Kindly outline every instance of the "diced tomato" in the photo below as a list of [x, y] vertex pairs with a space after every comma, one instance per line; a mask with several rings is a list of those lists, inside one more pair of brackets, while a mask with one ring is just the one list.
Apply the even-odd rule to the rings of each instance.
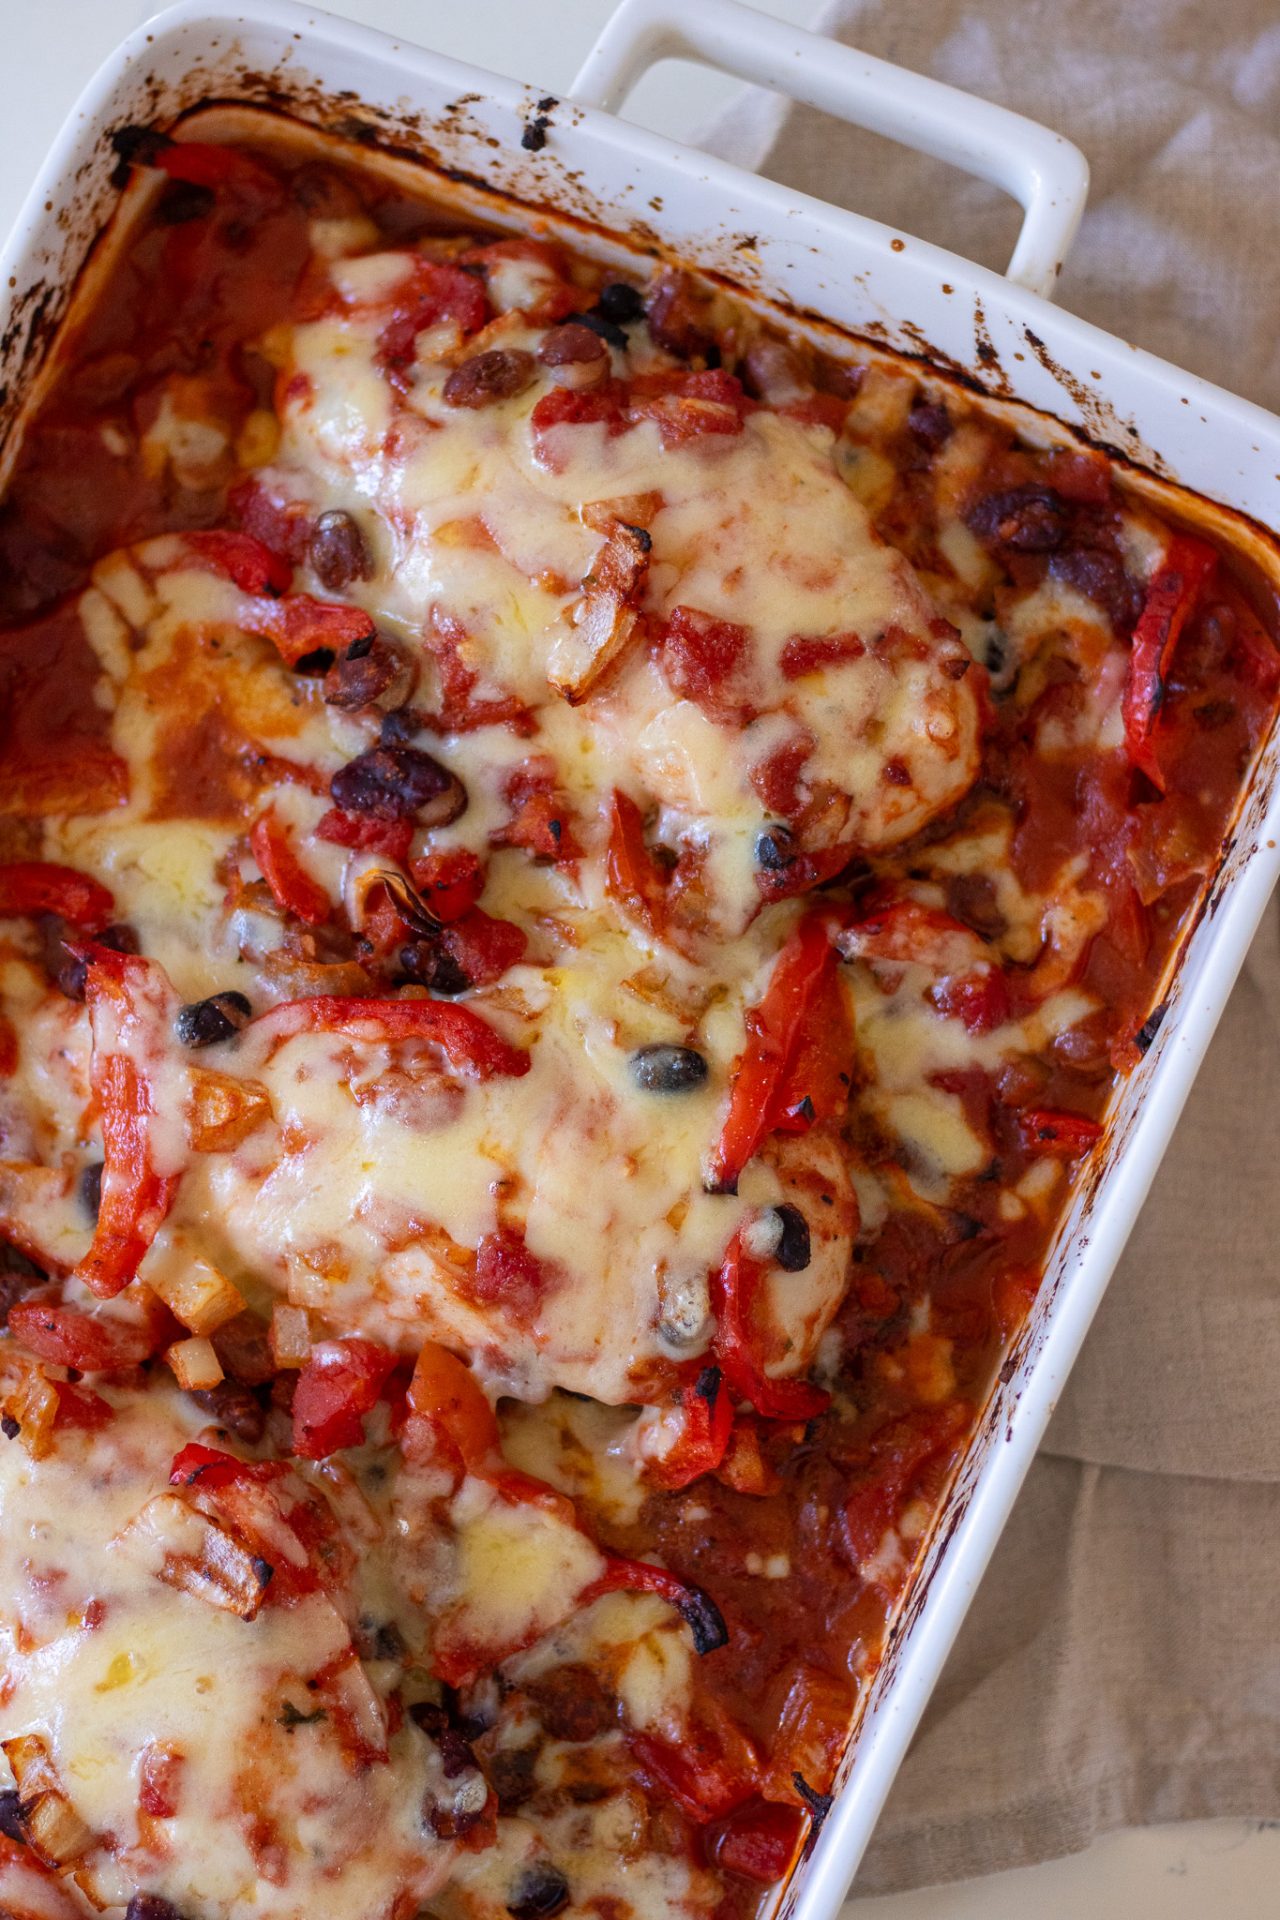
[[528, 936], [514, 923], [491, 916], [479, 908], [471, 908], [447, 926], [442, 936], [442, 943], [458, 963], [472, 986], [490, 985], [523, 959], [528, 943]]
[[632, 424], [651, 419], [657, 423], [664, 448], [676, 448], [704, 436], [731, 436], [742, 432], [744, 417], [753, 407], [736, 376], [721, 368], [698, 371], [667, 371], [640, 375], [631, 383], [626, 400], [626, 417]]
[[464, 334], [471, 334], [484, 325], [490, 308], [482, 279], [457, 267], [414, 256], [405, 280], [396, 285], [391, 299], [398, 310], [379, 334], [378, 348], [381, 361], [387, 368], [402, 369], [412, 360], [417, 336], [427, 328], [446, 321], [455, 322]]
[[275, 901], [282, 909], [308, 924], [318, 926], [327, 924], [333, 910], [327, 893], [304, 869], [293, 850], [285, 826], [273, 810], [269, 809], [255, 822], [250, 838], [251, 849]]
[[555, 764], [535, 758], [515, 768], [505, 783], [504, 795], [513, 812], [507, 824], [490, 835], [491, 846], [523, 848], [537, 860], [566, 865], [582, 856], [565, 800], [558, 789]]
[[140, 1811], [153, 1819], [171, 1819], [178, 1813], [184, 1756], [171, 1745], [152, 1741], [143, 1751], [138, 1771], [138, 1802]]
[[1167, 785], [1157, 755], [1156, 728], [1164, 702], [1167, 678], [1179, 638], [1218, 560], [1215, 551], [1203, 542], [1184, 535], [1173, 536], [1163, 564], [1152, 581], [1134, 632], [1123, 698], [1125, 740], [1130, 762], [1144, 773], [1163, 794]]
[[715, 1471], [724, 1460], [733, 1428], [733, 1409], [730, 1394], [724, 1390], [718, 1368], [705, 1368], [696, 1381], [680, 1386], [674, 1396], [679, 1418], [679, 1434], [673, 1446], [645, 1459], [645, 1477], [656, 1485], [673, 1490], [687, 1486], [704, 1474]]
[[[430, 1457], [441, 1440], [455, 1454], [461, 1470], [475, 1470], [492, 1464], [499, 1453], [499, 1433], [495, 1415], [474, 1374], [466, 1364], [436, 1342], [428, 1341], [420, 1351], [408, 1389], [409, 1418], [402, 1436], [402, 1445], [409, 1459], [418, 1454]], [[423, 1424], [415, 1430], [415, 1421]]]
[[757, 886], [764, 900], [771, 901], [795, 897], [808, 893], [834, 879], [849, 865], [857, 850], [853, 843], [843, 843], [810, 850], [803, 850], [788, 857], [775, 867], [758, 869], [756, 876]]
[[698, 1826], [720, 1818], [754, 1797], [762, 1759], [753, 1741], [709, 1701], [700, 1706], [699, 1713], [682, 1728], [680, 1745], [648, 1732], [632, 1731], [627, 1740], [644, 1773]]
[[993, 1031], [1010, 1018], [1011, 1002], [1008, 983], [1002, 970], [993, 964], [971, 972], [945, 978], [932, 988], [930, 998], [947, 1017], [960, 1019], [969, 1033], [981, 1034]]
[[354, 814], [335, 807], [328, 810], [317, 824], [315, 837], [353, 850], [378, 852], [399, 863], [407, 861], [415, 830], [414, 822], [408, 819], [384, 820], [373, 814]]
[[522, 1077], [530, 1068], [530, 1055], [506, 1041], [479, 1015], [467, 1006], [420, 998], [391, 999], [324, 995], [280, 1004], [255, 1023], [283, 1040], [305, 1032], [339, 1033], [354, 1038], [370, 1037], [387, 1041], [422, 1039], [437, 1043], [455, 1068], [478, 1080], [493, 1077]]
[[743, 1249], [740, 1235], [735, 1236], [710, 1286], [717, 1326], [713, 1349], [729, 1393], [748, 1401], [758, 1414], [771, 1419], [806, 1421], [827, 1410], [831, 1395], [806, 1380], [794, 1378], [776, 1379], [767, 1374], [757, 1354], [752, 1315], [763, 1284], [764, 1267]]
[[954, 1449], [968, 1424], [969, 1409], [956, 1401], [937, 1408], [916, 1411], [889, 1421], [870, 1438], [864, 1476], [847, 1497], [843, 1517], [844, 1546], [856, 1570], [875, 1555], [886, 1532], [896, 1524], [907, 1496], [925, 1467]]
[[261, 539], [245, 531], [212, 530], [191, 532], [184, 536], [186, 545], [203, 567], [229, 580], [243, 592], [256, 596], [285, 594], [292, 582], [292, 566]]
[[616, 382], [607, 380], [587, 390], [556, 387], [541, 396], [532, 410], [530, 423], [535, 439], [555, 428], [567, 425], [605, 424], [612, 435], [623, 431], [626, 424], [622, 411], [623, 392]]
[[1054, 1154], [1073, 1158], [1087, 1153], [1102, 1136], [1103, 1129], [1100, 1123], [1085, 1115], [1065, 1110], [1043, 1109], [1025, 1109], [1018, 1116], [1019, 1133], [1023, 1144], [1029, 1151]]
[[[303, 503], [274, 496], [257, 478], [247, 477], [229, 488], [227, 499], [229, 511], [239, 520], [244, 533], [259, 542], [275, 556], [295, 567], [301, 565], [308, 557], [314, 519]], [[286, 591], [291, 580], [286, 579], [279, 591]]]
[[780, 657], [780, 665], [784, 679], [794, 680], [820, 671], [828, 667], [839, 666], [864, 656], [866, 652], [865, 642], [855, 633], [846, 632], [823, 636], [794, 635], [785, 642]]
[[739, 684], [750, 650], [750, 630], [692, 607], [678, 605], [670, 614], [656, 641], [657, 662], [674, 694], [693, 702], [710, 718], [722, 724], [745, 724], [753, 715]]
[[72, 925], [91, 933], [97, 933], [111, 921], [115, 910], [113, 897], [108, 889], [92, 877], [69, 867], [42, 861], [0, 863], [0, 917], [48, 913], [57, 914]]
[[304, 1458], [319, 1460], [340, 1449], [359, 1446], [364, 1439], [363, 1418], [375, 1405], [396, 1362], [394, 1353], [366, 1339], [349, 1337], [316, 1344], [298, 1377], [292, 1408], [294, 1453]]
[[713, 1865], [764, 1886], [773, 1885], [783, 1877], [799, 1849], [804, 1818], [798, 1809], [754, 1798], [735, 1809], [713, 1825], [703, 1841], [707, 1857]]
[[549, 1277], [544, 1265], [527, 1247], [522, 1234], [506, 1228], [480, 1238], [471, 1289], [478, 1300], [527, 1315], [536, 1310], [548, 1289]]
[[[747, 1043], [734, 1068], [728, 1112], [711, 1160], [712, 1183], [717, 1191], [733, 1191], [743, 1169], [769, 1135], [781, 1127], [835, 1118], [847, 1097], [851, 1042], [847, 1004], [840, 995], [843, 1016], [834, 1033], [828, 1024], [835, 1002], [830, 987], [838, 965], [827, 916], [815, 912], [800, 922], [780, 952], [761, 1003], [746, 1014]], [[807, 1095], [812, 1111], [801, 1111]], [[799, 1086], [805, 1075], [813, 1085]]]
[[155, 1115], [152, 1090], [134, 1053], [109, 1047], [99, 1034], [104, 1030], [143, 1032], [154, 1010], [146, 1006], [148, 994], [154, 992], [155, 970], [143, 959], [101, 947], [89, 948], [85, 992], [94, 1027], [91, 1079], [103, 1131], [103, 1170], [99, 1216], [90, 1248], [75, 1273], [99, 1297], [112, 1297], [128, 1285], [173, 1203], [180, 1176], [159, 1174], [154, 1165], [151, 1122]]
[[152, 1296], [144, 1295], [139, 1319], [108, 1318], [96, 1310], [88, 1310], [65, 1303], [57, 1290], [28, 1295], [10, 1308], [7, 1326], [16, 1339], [44, 1361], [84, 1372], [114, 1371], [139, 1365], [171, 1342], [178, 1330], [171, 1314]]
[[523, 737], [533, 731], [533, 719], [526, 705], [510, 692], [476, 696], [481, 676], [464, 659], [468, 637], [459, 620], [433, 606], [423, 639], [435, 662], [440, 685], [440, 713], [435, 716], [425, 716], [423, 723], [438, 732], [469, 732], [491, 725], [504, 725]]
[[606, 869], [606, 891], [624, 910], [630, 918], [660, 938], [666, 928], [668, 872], [652, 857], [645, 840], [643, 815], [637, 803], [625, 793], [616, 788], [612, 794]]
[[484, 889], [486, 877], [483, 865], [473, 852], [461, 847], [430, 852], [412, 862], [411, 874], [415, 886], [433, 916], [444, 924], [458, 921], [479, 901]]

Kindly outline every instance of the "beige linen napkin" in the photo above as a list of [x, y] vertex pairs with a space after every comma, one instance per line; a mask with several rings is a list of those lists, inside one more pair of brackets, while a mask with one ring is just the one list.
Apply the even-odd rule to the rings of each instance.
[[[891, 1798], [856, 1885], [865, 1894], [993, 1871], [1076, 1849], [1110, 1826], [1212, 1815], [1280, 1813], [1280, 1418], [1280, 917], [1273, 902], [1157, 1184]], [[1123, 0], [842, 0], [823, 24], [859, 47], [1025, 112], [1076, 140], [1093, 164], [1091, 206], [1059, 287], [1061, 305], [1272, 408], [1280, 408], [1280, 16], [1275, 0]], [[763, 171], [1001, 268], [1016, 234], [1018, 211], [991, 189], [805, 110], [789, 116]]]

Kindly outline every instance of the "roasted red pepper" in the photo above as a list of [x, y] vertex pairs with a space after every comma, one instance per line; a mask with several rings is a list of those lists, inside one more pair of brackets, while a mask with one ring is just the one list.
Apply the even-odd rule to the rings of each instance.
[[261, 597], [241, 609], [236, 619], [240, 628], [270, 640], [286, 664], [293, 667], [315, 652], [339, 652], [376, 631], [372, 617], [358, 608], [334, 603], [321, 602], [305, 594], [291, 594], [276, 600]]
[[109, 923], [114, 913], [114, 900], [109, 890], [95, 879], [72, 868], [48, 862], [32, 861], [0, 864], [0, 917], [15, 915], [57, 914], [74, 926], [90, 933], [98, 932]]
[[97, 946], [87, 949], [86, 997], [93, 1023], [92, 1085], [99, 1112], [103, 1138], [103, 1168], [100, 1211], [92, 1244], [75, 1275], [100, 1297], [112, 1297], [129, 1283], [169, 1211], [179, 1183], [179, 1175], [162, 1175], [155, 1169], [151, 1122], [155, 1113], [152, 1090], [133, 1050], [116, 1050], [113, 1042], [131, 1039], [157, 1018], [155, 970], [143, 959]]
[[1170, 543], [1162, 566], [1153, 579], [1133, 634], [1132, 648], [1123, 697], [1125, 740], [1130, 761], [1163, 793], [1167, 782], [1158, 761], [1156, 730], [1165, 695], [1168, 674], [1179, 638], [1217, 561], [1213, 548], [1186, 535], [1175, 535]]
[[366, 1339], [350, 1337], [317, 1343], [299, 1375], [292, 1405], [294, 1454], [317, 1461], [342, 1448], [359, 1446], [364, 1438], [363, 1418], [376, 1404], [397, 1361], [394, 1353]]
[[41, 1360], [85, 1372], [108, 1371], [138, 1366], [168, 1344], [180, 1332], [170, 1313], [152, 1296], [146, 1295], [137, 1320], [114, 1319], [64, 1302], [57, 1291], [32, 1294], [11, 1306], [7, 1323], [12, 1334]]
[[255, 822], [250, 838], [251, 851], [278, 906], [310, 925], [324, 925], [331, 917], [331, 903], [325, 890], [305, 871], [293, 850], [285, 827], [274, 811], [270, 809]]
[[735, 1397], [747, 1400], [759, 1415], [773, 1419], [805, 1421], [825, 1411], [830, 1403], [830, 1395], [806, 1380], [792, 1378], [776, 1379], [767, 1374], [757, 1353], [752, 1324], [753, 1312], [766, 1269], [743, 1249], [740, 1235], [734, 1237], [719, 1269], [712, 1275], [711, 1296], [717, 1322], [714, 1350], [727, 1389]]
[[587, 1605], [606, 1594], [621, 1591], [653, 1594], [671, 1604], [690, 1628], [695, 1650], [700, 1655], [705, 1655], [727, 1644], [729, 1638], [727, 1626], [719, 1609], [704, 1590], [665, 1569], [646, 1562], [608, 1555], [605, 1572], [579, 1594], [578, 1605]]
[[285, 594], [292, 582], [292, 566], [263, 541], [249, 533], [223, 530], [190, 532], [184, 536], [187, 545], [205, 568], [229, 580], [242, 591], [255, 596]]
[[615, 788], [611, 803], [605, 891], [621, 905], [629, 917], [658, 937], [662, 936], [667, 919], [666, 873], [653, 858], [645, 842], [643, 816], [637, 803], [627, 794]]
[[635, 1731], [628, 1734], [628, 1744], [645, 1772], [695, 1824], [702, 1826], [754, 1798], [762, 1758], [754, 1743], [713, 1700], [707, 1698], [681, 1730], [681, 1745], [650, 1733]]
[[1100, 1123], [1082, 1114], [1064, 1110], [1042, 1109], [1025, 1109], [1019, 1115], [1019, 1132], [1023, 1144], [1029, 1151], [1051, 1153], [1067, 1157], [1076, 1157], [1089, 1151], [1102, 1136], [1103, 1129]]
[[499, 1433], [493, 1410], [470, 1367], [435, 1341], [427, 1341], [419, 1353], [408, 1390], [409, 1417], [401, 1440], [407, 1457], [423, 1454], [430, 1458], [442, 1440], [457, 1458], [459, 1471], [474, 1471], [492, 1464], [499, 1455]]
[[454, 1067], [474, 1078], [521, 1077], [530, 1069], [530, 1054], [504, 1040], [482, 1017], [464, 1005], [419, 998], [394, 999], [370, 997], [320, 996], [281, 1004], [260, 1018], [255, 1027], [284, 1039], [308, 1032], [338, 1033], [354, 1038], [368, 1037], [388, 1041], [424, 1039], [438, 1044]]
[[728, 1112], [709, 1167], [715, 1191], [734, 1192], [740, 1173], [767, 1137], [778, 1130], [801, 1131], [815, 1122], [836, 1118], [846, 1104], [852, 1047], [847, 1004], [839, 985], [828, 917], [816, 912], [799, 923], [779, 954], [762, 1001], [746, 1015], [747, 1045], [734, 1068]]
[[679, 1412], [680, 1434], [668, 1451], [645, 1458], [645, 1477], [656, 1485], [673, 1490], [686, 1486], [702, 1475], [716, 1470], [725, 1458], [733, 1428], [733, 1408], [730, 1394], [724, 1390], [719, 1368], [705, 1368], [695, 1382], [682, 1385], [673, 1396]]

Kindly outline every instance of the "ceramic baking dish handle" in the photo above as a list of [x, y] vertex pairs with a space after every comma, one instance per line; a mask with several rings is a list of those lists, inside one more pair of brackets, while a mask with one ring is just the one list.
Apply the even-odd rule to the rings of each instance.
[[571, 93], [577, 102], [616, 113], [645, 71], [666, 58], [693, 60], [762, 86], [942, 160], [1004, 189], [1023, 206], [1025, 218], [1007, 270], [1009, 279], [1048, 299], [1082, 215], [1088, 188], [1088, 162], [1075, 146], [1043, 126], [1001, 107], [823, 37], [786, 24], [734, 0], [622, 0], [582, 65]]

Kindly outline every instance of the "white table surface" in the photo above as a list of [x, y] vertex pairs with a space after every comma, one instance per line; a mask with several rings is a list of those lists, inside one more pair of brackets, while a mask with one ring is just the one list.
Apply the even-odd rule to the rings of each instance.
[[[845, 1920], [1264, 1920], [1280, 1911], [1280, 1821], [1220, 1821], [1112, 1835], [1079, 1856], [970, 1883], [850, 1903]], [[155, 8], [140, 0], [0, 0], [0, 231], [8, 231], [31, 177], [75, 97], [112, 46]], [[566, 90], [584, 53], [612, 9], [611, 0], [385, 0], [329, 0], [329, 9], [465, 60], [558, 90]], [[731, 96], [730, 88], [690, 69], [667, 69], [662, 84], [636, 92], [636, 115], [676, 137], [693, 135]], [[817, 16], [818, 0], [754, 0], [763, 10], [802, 24]]]

